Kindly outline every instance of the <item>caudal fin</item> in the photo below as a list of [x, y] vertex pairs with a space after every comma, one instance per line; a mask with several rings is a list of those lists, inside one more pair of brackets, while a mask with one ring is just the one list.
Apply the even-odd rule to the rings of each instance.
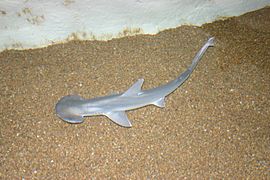
[[208, 46], [214, 46], [214, 43], [215, 39], [216, 38], [213, 37], [209, 38], [207, 42]]
[[199, 61], [202, 57], [208, 48], [209, 47], [214, 46], [214, 42], [215, 38], [213, 37], [209, 38], [208, 40], [196, 55], [192, 61], [192, 63], [190, 67], [189, 68], [190, 71], [192, 72], [195, 68]]
[[178, 77], [177, 79], [171, 82], [171, 83], [175, 85], [174, 86], [178, 87], [179, 86], [183, 83], [185, 82], [185, 81], [190, 75], [193, 71], [200, 60], [208, 48], [209, 47], [213, 46], [214, 44], [214, 39], [216, 38], [212, 37], [208, 39], [208, 40], [199, 51], [195, 56], [193, 60], [192, 59], [192, 64], [190, 65], [188, 69], [179, 76]]

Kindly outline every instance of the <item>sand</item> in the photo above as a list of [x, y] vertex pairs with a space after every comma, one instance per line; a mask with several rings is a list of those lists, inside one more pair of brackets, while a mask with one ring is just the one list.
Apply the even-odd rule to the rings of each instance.
[[[185, 26], [164, 31], [156, 35], [141, 35], [112, 40], [107, 42], [91, 41], [74, 41], [69, 43], [50, 46], [46, 48], [20, 51], [10, 50], [0, 53], [0, 111], [1, 115], [0, 132], [0, 179], [152, 179], [229, 179], [249, 178], [254, 179], [270, 179], [270, 38], [270, 8], [266, 8], [238, 17], [216, 22], [199, 27]], [[84, 123], [75, 125], [64, 122], [55, 115], [54, 106], [60, 98], [69, 94], [78, 94], [86, 98], [126, 91], [138, 78], [145, 78], [143, 89], [153, 88], [172, 80], [185, 70], [198, 50], [210, 36], [216, 36], [216, 46], [209, 49], [190, 78], [178, 89], [166, 98], [166, 108], [151, 106], [128, 112], [128, 117], [133, 123], [133, 128], [122, 128], [104, 116], [86, 117]]]

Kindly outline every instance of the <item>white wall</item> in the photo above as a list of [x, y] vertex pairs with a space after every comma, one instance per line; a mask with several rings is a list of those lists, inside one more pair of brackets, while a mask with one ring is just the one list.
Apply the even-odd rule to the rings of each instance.
[[270, 0], [0, 0], [0, 51], [7, 49], [20, 49], [40, 47], [55, 43], [62, 42], [75, 38], [84, 39], [91, 39], [106, 40], [117, 37], [139, 33], [154, 34], [162, 30], [179, 26], [185, 24], [202, 25], [203, 23], [210, 22], [219, 18], [240, 15], [246, 12], [254, 10], [270, 5]]

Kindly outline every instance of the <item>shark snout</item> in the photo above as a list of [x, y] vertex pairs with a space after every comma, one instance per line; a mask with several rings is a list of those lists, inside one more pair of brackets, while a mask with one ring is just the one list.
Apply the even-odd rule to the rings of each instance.
[[83, 115], [80, 107], [84, 99], [82, 97], [74, 95], [69, 95], [71, 96], [66, 96], [59, 100], [59, 102], [57, 103], [55, 108], [57, 116], [61, 118], [63, 120], [70, 123], [82, 123], [83, 121]]

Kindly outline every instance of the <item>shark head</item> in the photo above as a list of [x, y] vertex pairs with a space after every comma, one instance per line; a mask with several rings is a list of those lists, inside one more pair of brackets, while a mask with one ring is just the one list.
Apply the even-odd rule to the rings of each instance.
[[80, 106], [84, 101], [85, 100], [81, 97], [76, 95], [68, 95], [70, 96], [66, 96], [59, 100], [60, 101], [56, 104], [56, 108], [55, 108], [57, 116], [64, 120], [65, 121], [71, 123], [82, 123], [83, 121], [83, 114], [81, 109], [79, 108]]

